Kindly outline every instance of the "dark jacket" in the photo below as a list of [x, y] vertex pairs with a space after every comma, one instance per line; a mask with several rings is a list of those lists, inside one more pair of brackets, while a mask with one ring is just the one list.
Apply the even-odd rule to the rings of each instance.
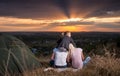
[[62, 41], [63, 37], [61, 37], [57, 42], [57, 47], [56, 45], [57, 49]]
[[75, 46], [76, 48], [76, 45], [71, 37], [65, 36], [65, 38], [64, 36], [62, 40], [58, 46], [58, 48], [63, 47], [67, 50], [69, 50], [69, 44], [72, 43], [74, 47]]

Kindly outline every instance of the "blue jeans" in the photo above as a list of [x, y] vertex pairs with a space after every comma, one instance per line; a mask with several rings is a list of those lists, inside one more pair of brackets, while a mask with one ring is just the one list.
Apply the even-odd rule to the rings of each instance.
[[51, 67], [54, 67], [54, 60], [50, 60], [50, 62], [49, 63]]
[[49, 64], [50, 64], [51, 67], [60, 68], [66, 68], [67, 66], [68, 65], [60, 66], [55, 65], [54, 60], [50, 60]]
[[87, 66], [86, 65], [91, 59], [89, 56], [87, 57], [86, 58], [83, 62], [83, 66]]
[[57, 66], [55, 65], [56, 68], [66, 68], [67, 66], [68, 65], [61, 66]]

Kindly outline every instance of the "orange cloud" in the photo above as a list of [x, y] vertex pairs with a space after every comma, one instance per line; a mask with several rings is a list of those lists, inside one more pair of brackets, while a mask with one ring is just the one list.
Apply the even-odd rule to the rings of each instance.
[[[0, 17], [0, 31], [71, 31], [75, 32], [80, 31], [115, 31], [115, 32], [120, 30], [120, 24], [119, 26], [120, 18], [120, 17], [116, 17], [102, 18], [93, 17], [89, 18], [79, 18], [63, 19], [50, 19], [52, 20], [44, 19], [24, 19], [20, 18], [6, 17]], [[115, 29], [114, 27], [115, 24]], [[109, 25], [110, 24], [112, 25]]]

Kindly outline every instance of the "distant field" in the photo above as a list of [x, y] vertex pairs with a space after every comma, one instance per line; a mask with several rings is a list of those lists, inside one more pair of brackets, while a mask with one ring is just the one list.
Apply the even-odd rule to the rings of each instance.
[[[72, 35], [72, 37], [75, 42], [77, 46], [78, 47], [82, 48], [84, 53], [84, 54], [89, 55], [95, 54], [96, 55], [104, 55], [105, 53], [104, 47], [112, 53], [116, 53], [116, 57], [120, 57], [120, 50], [119, 52], [120, 48], [120, 32], [73, 32]], [[13, 35], [15, 36], [21, 40], [32, 50], [33, 48], [37, 49], [35, 53], [36, 56], [38, 57], [42, 55], [46, 56], [51, 54], [54, 47], [55, 48], [57, 44], [56, 41], [57, 43], [57, 41], [60, 37], [60, 32], [2, 32], [0, 33]]]
[[[117, 55], [115, 56], [120, 57], [120, 50], [119, 52], [120, 48], [120, 32], [73, 32], [72, 34], [72, 38], [73, 38], [77, 46], [78, 47], [83, 48], [84, 53], [87, 55], [89, 54], [90, 55], [92, 54], [101, 55], [105, 54], [104, 47], [105, 47], [111, 52], [113, 52], [114, 49], [114, 51]], [[50, 55], [52, 53], [52, 49], [57, 45], [56, 43], [57, 41], [60, 37], [60, 32], [16, 32], [12, 33], [8, 33], [6, 34], [10, 34], [15, 36], [24, 42], [28, 45], [30, 49], [35, 48], [37, 49], [37, 52], [34, 54], [39, 57], [39, 56], [44, 55], [44, 56], [46, 55]]]

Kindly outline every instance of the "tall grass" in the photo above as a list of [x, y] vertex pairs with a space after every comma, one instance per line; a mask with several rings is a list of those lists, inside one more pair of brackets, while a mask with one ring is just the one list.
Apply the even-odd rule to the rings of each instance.
[[[91, 56], [92, 59], [91, 60], [86, 67], [83, 68], [82, 70], [79, 70], [77, 72], [74, 72], [70, 70], [67, 70], [63, 72], [56, 72], [56, 71], [51, 70], [46, 72], [44, 72], [44, 70], [46, 67], [49, 67], [49, 64], [48, 64], [49, 63], [49, 59], [50, 57], [46, 57], [44, 58], [44, 57], [41, 57], [39, 58], [42, 64], [43, 67], [42, 68], [35, 69], [31, 71], [28, 70], [23, 72], [22, 74], [17, 75], [17, 76], [21, 76], [22, 75], [22, 76], [120, 76], [120, 58], [115, 58], [114, 54], [112, 54], [108, 50], [105, 49], [105, 51], [106, 52], [104, 56], [100, 56], [100, 55], [93, 55], [93, 56]], [[7, 76], [11, 76], [9, 74], [6, 74]], [[16, 76], [16, 75], [12, 75], [12, 76]]]

